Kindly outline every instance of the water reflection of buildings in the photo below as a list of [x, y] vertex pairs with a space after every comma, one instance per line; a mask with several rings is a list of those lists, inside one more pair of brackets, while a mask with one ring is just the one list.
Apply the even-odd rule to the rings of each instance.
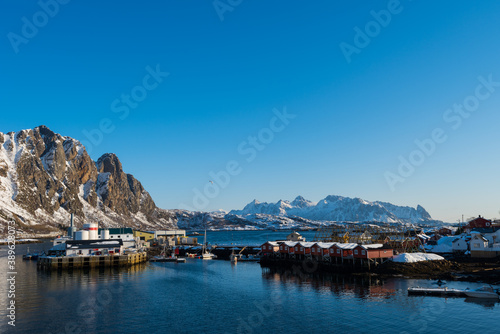
[[262, 268], [262, 275], [264, 279], [285, 285], [293, 285], [302, 288], [310, 287], [319, 292], [323, 293], [328, 291], [340, 297], [350, 295], [358, 298], [367, 299], [382, 299], [393, 298], [396, 294], [397, 289], [391, 282], [387, 282], [375, 277], [367, 275], [346, 275], [331, 273], [312, 274], [306, 273], [302, 270], [292, 270], [281, 268]]
[[142, 271], [148, 266], [145, 262], [128, 267], [111, 267], [93, 268], [77, 269], [60, 271], [38, 271], [38, 273], [46, 282], [45, 286], [47, 290], [56, 290], [60, 291], [66, 287], [70, 288], [76, 286], [82, 287], [89, 286], [89, 287], [112, 283], [120, 284], [124, 280], [127, 275], [126, 280], [129, 282], [133, 275]]

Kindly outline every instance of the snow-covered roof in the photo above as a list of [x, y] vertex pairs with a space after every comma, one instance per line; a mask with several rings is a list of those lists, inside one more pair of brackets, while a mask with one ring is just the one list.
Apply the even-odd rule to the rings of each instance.
[[480, 239], [484, 241], [488, 241], [483, 235], [479, 233], [474, 233], [473, 236], [471, 232], [472, 238], [473, 239]]
[[288, 247], [292, 247], [296, 246], [299, 242], [295, 241], [287, 241], [282, 244], [286, 245]]
[[458, 237], [453, 240], [452, 243], [457, 243], [455, 242], [463, 241], [467, 242], [467, 239], [466, 241], [467, 236], [460, 236], [462, 237]]
[[336, 246], [342, 249], [353, 249], [359, 245], [356, 243], [337, 243]]
[[359, 245], [363, 248], [367, 250], [368, 249], [376, 249], [381, 248], [385, 245], [381, 244], [368, 244], [366, 245]]
[[448, 226], [444, 226], [439, 229], [447, 229], [453, 232], [457, 231], [458, 229], [458, 227]]
[[299, 245], [303, 247], [309, 248], [313, 246], [316, 243], [314, 242], [299, 242]]
[[272, 245], [273, 246], [277, 246], [279, 245], [278, 242], [268, 241], [267, 242], [261, 245], [262, 246], [268, 244]]
[[329, 243], [322, 242], [318, 242], [315, 244], [321, 248], [326, 249], [327, 249], [336, 244], [338, 243], [332, 242], [327, 242]]

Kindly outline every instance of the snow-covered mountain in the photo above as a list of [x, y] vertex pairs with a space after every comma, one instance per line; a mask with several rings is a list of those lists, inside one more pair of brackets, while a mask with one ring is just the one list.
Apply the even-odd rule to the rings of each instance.
[[286, 200], [281, 200], [276, 203], [262, 203], [256, 200], [252, 201], [241, 210], [233, 210], [229, 214], [245, 217], [258, 214], [274, 215], [281, 217], [299, 217], [313, 221], [364, 222], [371, 222], [376, 221], [390, 223], [412, 223], [417, 224], [421, 223], [434, 222], [431, 217], [425, 209], [419, 205], [415, 208], [404, 206], [398, 206], [390, 203], [382, 202], [371, 202], [358, 198], [353, 198], [330, 195], [316, 203], [306, 200], [301, 195], [291, 202]]
[[[74, 213], [76, 225], [80, 226], [86, 222], [97, 222], [106, 227], [129, 227], [148, 230], [173, 228], [200, 229], [274, 229], [313, 228], [333, 222], [355, 221], [364, 222], [411, 223], [433, 223], [430, 216], [420, 205], [415, 208], [398, 206], [383, 202], [370, 202], [357, 198], [329, 196], [315, 204], [299, 196], [290, 202], [281, 200], [276, 203], [261, 203], [255, 200], [247, 205], [243, 210], [204, 212], [192, 212], [184, 210], [165, 210], [157, 207], [150, 195], [133, 175], [125, 173], [120, 161], [115, 154], [104, 154], [95, 163], [90, 157], [85, 148], [78, 140], [55, 133], [45, 126], [0, 135], [0, 226], [7, 226], [6, 221], [15, 221], [17, 231], [38, 235], [50, 233], [59, 234], [69, 223], [70, 213]], [[0, 229], [0, 235], [5, 235], [6, 229]]]
[[58, 233], [60, 227], [69, 225], [70, 213], [74, 213], [77, 226], [89, 221], [98, 222], [107, 227], [129, 226], [137, 228], [161, 228], [176, 227], [176, 217], [171, 212], [157, 208], [150, 195], [132, 175], [124, 173], [121, 162], [115, 154], [105, 154], [95, 162], [91, 159], [83, 145], [78, 140], [55, 133], [45, 126], [4, 134], [0, 132], [0, 222], [15, 221], [17, 230], [21, 232], [40, 234], [53, 232]]

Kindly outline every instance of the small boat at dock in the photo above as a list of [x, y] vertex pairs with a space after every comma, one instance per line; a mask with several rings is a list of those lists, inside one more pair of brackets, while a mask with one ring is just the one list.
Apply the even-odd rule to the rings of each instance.
[[244, 256], [242, 255], [238, 257], [238, 261], [247, 262], [253, 262], [260, 261], [260, 257], [257, 255], [252, 255], [251, 254]]
[[185, 258], [173, 257], [155, 256], [148, 261], [153, 262], [170, 262], [183, 263], [187, 262]]
[[500, 297], [498, 291], [489, 286], [483, 286], [483, 287], [473, 290], [465, 290], [465, 293], [467, 297], [477, 298], [490, 299], [500, 299]]
[[206, 236], [206, 229], [205, 231], [204, 238], [204, 242], [202, 248], [202, 252], [200, 256], [198, 258], [205, 260], [211, 260], [218, 257], [210, 252], [209, 251], [207, 247]]
[[165, 255], [167, 254], [166, 243], [163, 250], [160, 254], [149, 259], [150, 262], [169, 262], [184, 263], [186, 262], [186, 258], [182, 258], [177, 256], [178, 254], [178, 249], [174, 247], [170, 256]]
[[408, 288], [408, 295], [432, 296], [449, 297], [461, 297], [489, 299], [500, 300], [499, 289], [495, 290], [490, 286], [484, 286], [477, 289], [472, 290], [468, 289], [463, 290], [457, 289], [451, 289], [446, 287], [432, 288], [414, 287]]
[[31, 260], [35, 261], [38, 260], [39, 254], [40, 253], [30, 253], [29, 248], [28, 246], [27, 252], [24, 256], [23, 254], [23, 260]]

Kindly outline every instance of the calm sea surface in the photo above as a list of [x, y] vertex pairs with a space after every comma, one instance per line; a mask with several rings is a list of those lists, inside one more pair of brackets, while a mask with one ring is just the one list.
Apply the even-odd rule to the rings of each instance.
[[[406, 288], [413, 286], [436, 286], [434, 281], [401, 279], [380, 280], [372, 278], [334, 275], [312, 276], [299, 272], [278, 272], [262, 269], [258, 263], [239, 263], [233, 266], [227, 261], [206, 261], [190, 259], [184, 264], [169, 263], [140, 265], [130, 268], [48, 273], [37, 271], [35, 262], [24, 262], [19, 254], [16, 261], [17, 270], [15, 291], [16, 327], [7, 325], [8, 289], [6, 247], [2, 245], [0, 252], [0, 333], [307, 333], [500, 333], [500, 304], [493, 302], [479, 302], [463, 298], [407, 297]], [[210, 243], [256, 243], [283, 238], [287, 233], [267, 232], [209, 232], [207, 236]], [[478, 283], [450, 282], [447, 286], [455, 288], [478, 287]], [[48, 249], [50, 244], [29, 245], [30, 250]], [[20, 255], [26, 252], [27, 245], [18, 245], [16, 250]], [[313, 233], [302, 233], [311, 240]]]

